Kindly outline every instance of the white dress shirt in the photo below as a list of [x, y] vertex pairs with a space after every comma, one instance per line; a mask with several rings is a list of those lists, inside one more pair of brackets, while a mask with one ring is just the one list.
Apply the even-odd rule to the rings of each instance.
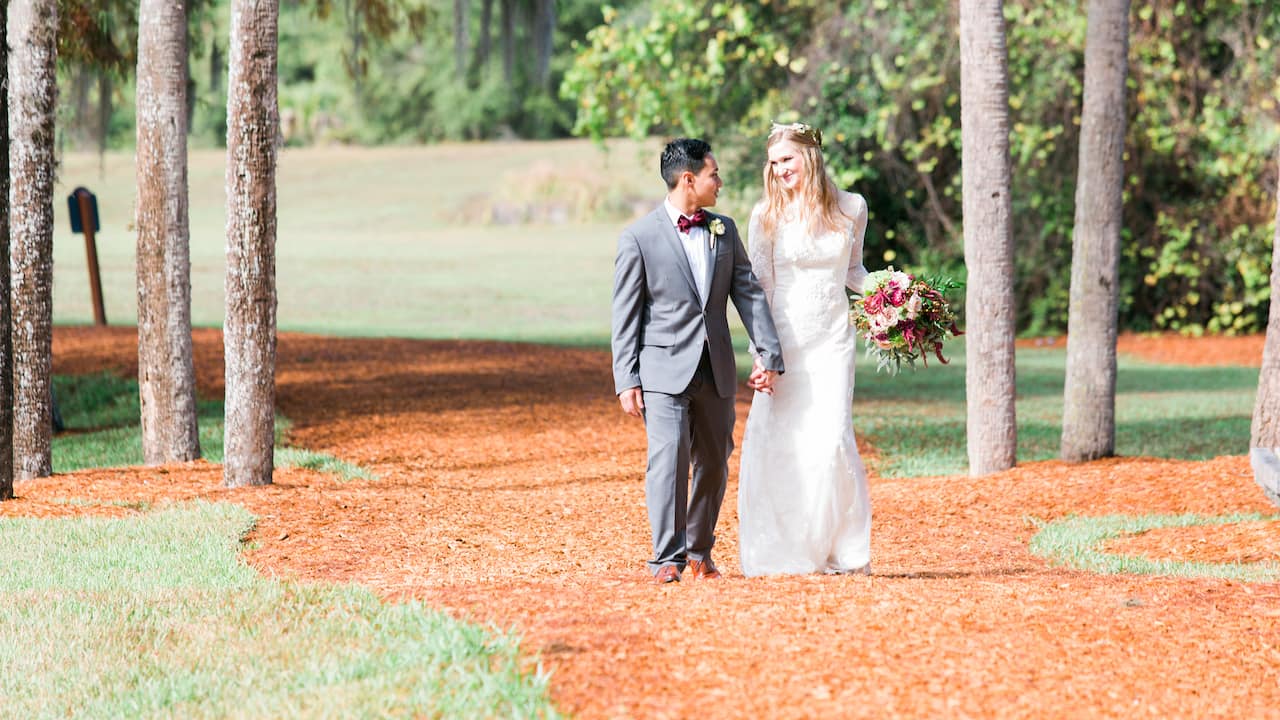
[[677, 233], [680, 238], [691, 268], [698, 293], [704, 307], [708, 296], [707, 270], [708, 252], [710, 238], [709, 230], [704, 226], [691, 227], [688, 233], [680, 231], [677, 224], [678, 218], [684, 215], [673, 206], [669, 200], [664, 200], [665, 208]]

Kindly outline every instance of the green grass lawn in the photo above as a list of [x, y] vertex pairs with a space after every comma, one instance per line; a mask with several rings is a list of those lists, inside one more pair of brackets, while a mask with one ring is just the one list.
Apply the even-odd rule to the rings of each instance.
[[370, 592], [356, 586], [307, 584], [267, 579], [239, 559], [240, 541], [253, 525], [253, 517], [240, 506], [197, 502], [161, 508], [133, 519], [9, 519], [0, 520], [0, 543], [15, 559], [0, 576], [0, 715], [16, 718], [137, 718], [556, 717], [546, 693], [547, 677], [522, 670], [518, 644], [512, 636], [485, 631], [414, 603], [383, 604]]
[[[54, 389], [67, 433], [55, 435], [52, 446], [53, 471], [59, 473], [87, 468], [134, 466], [144, 463], [140, 426], [139, 390], [136, 380], [116, 377], [108, 372], [83, 376], [54, 376]], [[290, 424], [287, 418], [276, 416], [275, 466], [301, 467], [327, 472], [348, 479], [373, 477], [368, 470], [329, 455], [283, 444], [283, 437]], [[203, 400], [198, 402], [197, 418], [202, 457], [212, 463], [222, 463], [224, 446], [223, 401]]]
[[[140, 503], [126, 505], [144, 514], [120, 519], [0, 519], [0, 543], [23, 561], [0, 575], [0, 689], [5, 717], [391, 717], [556, 717], [547, 695], [547, 676], [524, 670], [516, 637], [460, 622], [415, 603], [386, 605], [367, 590], [352, 586], [287, 583], [265, 578], [240, 560], [241, 543], [255, 519], [240, 506], [198, 502], [152, 508]], [[54, 378], [60, 411], [69, 431], [54, 438], [54, 470], [142, 464], [137, 381], [102, 374]], [[277, 447], [276, 465], [301, 465], [347, 477], [369, 477], [365, 469], [301, 448]], [[199, 403], [200, 435], [205, 458], [219, 463], [222, 453], [222, 402]], [[111, 501], [66, 498], [68, 504], [97, 504]], [[281, 417], [278, 434], [288, 426]]]
[[[556, 342], [602, 342], [607, 339], [609, 297], [615, 240], [633, 205], [646, 210], [656, 206], [665, 192], [657, 171], [658, 143], [610, 142], [607, 152], [586, 141], [443, 144], [429, 147], [285, 149], [280, 155], [277, 260], [280, 328], [330, 334], [523, 339]], [[64, 197], [79, 184], [96, 191], [103, 225], [97, 239], [108, 322], [130, 325], [136, 321], [134, 208], [136, 195], [133, 154], [113, 152], [101, 159], [96, 154], [67, 154], [61, 165], [55, 205], [55, 323], [92, 322], [83, 239], [70, 233]], [[195, 150], [190, 156], [190, 195], [193, 321], [198, 326], [221, 326], [225, 259], [225, 153]], [[568, 222], [500, 225], [481, 221], [490, 211], [505, 204], [549, 207], [561, 199], [567, 203]]]
[[1157, 528], [1224, 525], [1246, 522], [1273, 521], [1280, 519], [1280, 515], [1266, 515], [1258, 513], [1238, 513], [1222, 516], [1204, 516], [1196, 514], [1132, 516], [1114, 515], [1099, 517], [1070, 516], [1045, 523], [1036, 523], [1041, 527], [1030, 543], [1031, 553], [1048, 558], [1052, 563], [1104, 574], [1169, 575], [1183, 577], [1215, 577], [1247, 582], [1273, 582], [1280, 578], [1280, 564], [1270, 561], [1243, 563], [1217, 563], [1197, 562], [1174, 559], [1151, 559], [1144, 556], [1123, 555], [1104, 552], [1100, 547], [1109, 539], [1138, 534]]
[[[1118, 455], [1200, 459], [1247, 453], [1259, 369], [1243, 367], [1184, 367], [1155, 365], [1121, 356], [1117, 376], [1116, 449]], [[962, 473], [967, 471], [964, 344], [962, 338], [952, 342], [948, 349], [949, 365], [931, 364], [914, 372], [906, 369], [896, 376], [876, 372], [874, 363], [860, 357], [853, 410], [855, 430], [878, 448], [882, 455], [878, 471], [885, 476], [908, 477]], [[1065, 350], [1037, 348], [1017, 350], [1018, 461], [1022, 462], [1057, 458], [1060, 441], [1065, 371]]]

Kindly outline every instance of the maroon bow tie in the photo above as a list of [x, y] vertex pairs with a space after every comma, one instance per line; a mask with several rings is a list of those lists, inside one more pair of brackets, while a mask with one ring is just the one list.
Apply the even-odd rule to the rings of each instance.
[[707, 214], [704, 210], [700, 209], [693, 213], [689, 218], [682, 215], [677, 219], [677, 227], [680, 232], [684, 233], [688, 233], [691, 228], [697, 226], [706, 227], [709, 222], [709, 218]]

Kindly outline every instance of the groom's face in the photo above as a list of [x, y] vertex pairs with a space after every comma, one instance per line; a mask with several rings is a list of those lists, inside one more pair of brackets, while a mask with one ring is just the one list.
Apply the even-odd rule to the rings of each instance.
[[719, 191], [723, 184], [719, 174], [718, 164], [712, 154], [708, 153], [705, 157], [705, 163], [702, 171], [692, 177], [693, 195], [699, 207], [713, 207], [716, 203]]

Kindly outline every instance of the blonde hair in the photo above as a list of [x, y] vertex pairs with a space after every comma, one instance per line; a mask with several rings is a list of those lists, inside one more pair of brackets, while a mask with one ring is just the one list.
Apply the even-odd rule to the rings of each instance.
[[774, 123], [766, 144], [766, 151], [781, 142], [790, 141], [797, 147], [799, 156], [803, 162], [802, 182], [798, 190], [787, 189], [775, 175], [767, 158], [763, 167], [764, 194], [762, 204], [761, 227], [767, 235], [773, 235], [789, 204], [797, 199], [807, 217], [802, 217], [811, 232], [823, 230], [838, 231], [847, 227], [853, 220], [840, 209], [838, 189], [828, 175], [821, 150], [822, 140], [821, 132], [816, 128], [800, 123], [781, 125]]

